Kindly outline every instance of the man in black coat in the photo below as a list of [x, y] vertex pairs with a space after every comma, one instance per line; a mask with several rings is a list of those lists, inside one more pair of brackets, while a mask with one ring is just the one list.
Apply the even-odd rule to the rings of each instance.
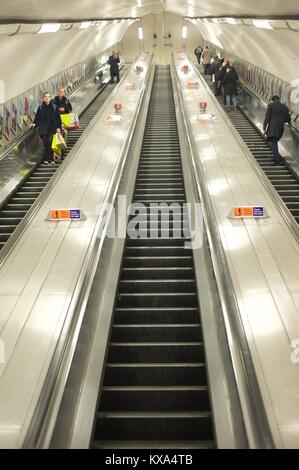
[[110, 66], [110, 70], [111, 82], [109, 83], [113, 84], [114, 82], [114, 78], [116, 75], [117, 79], [117, 83], [119, 83], [120, 79], [119, 72], [119, 65], [120, 61], [119, 56], [115, 51], [112, 51], [112, 54], [109, 58], [108, 63]]
[[238, 77], [237, 73], [235, 69], [227, 59], [223, 64], [220, 75], [222, 84], [224, 91], [224, 99], [226, 107], [228, 111], [232, 108], [236, 110], [237, 104], [238, 86], [237, 88]]
[[57, 92], [57, 96], [54, 98], [53, 102], [59, 110], [60, 114], [68, 114], [72, 112], [72, 106], [69, 100], [65, 95], [65, 93], [64, 88], [59, 88]]
[[215, 85], [215, 96], [219, 96], [221, 93], [221, 71], [220, 73], [221, 65], [221, 61], [219, 57], [217, 55], [211, 65], [211, 70], [212, 80], [214, 81]]
[[42, 140], [44, 145], [45, 155], [45, 163], [53, 163], [53, 156], [52, 143], [54, 134], [62, 132], [61, 131], [62, 124], [61, 120], [60, 113], [58, 109], [51, 99], [51, 95], [49, 92], [45, 92], [43, 96], [43, 100], [42, 104], [38, 107], [34, 121], [30, 127], [37, 127], [40, 136]]
[[199, 65], [201, 61], [201, 58], [203, 50], [201, 46], [198, 46], [194, 51], [194, 53], [197, 59], [198, 63]]
[[270, 142], [274, 156], [274, 164], [278, 165], [282, 162], [282, 158], [279, 152], [278, 143], [282, 137], [284, 132], [284, 123], [291, 123], [291, 118], [288, 107], [280, 102], [280, 97], [276, 95], [272, 97], [271, 103], [268, 106], [265, 118], [264, 123], [263, 129], [268, 141]]

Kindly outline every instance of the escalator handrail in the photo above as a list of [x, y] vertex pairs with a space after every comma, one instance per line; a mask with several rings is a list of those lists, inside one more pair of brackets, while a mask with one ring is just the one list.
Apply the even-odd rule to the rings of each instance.
[[[28, 128], [21, 134], [8, 144], [3, 150], [3, 152], [0, 152], [0, 161], [6, 157], [14, 148], [26, 139], [35, 132], [35, 129]], [[71, 99], [73, 98], [81, 92], [84, 87], [93, 80], [101, 70], [102, 69], [106, 67], [106, 64], [103, 64], [97, 68], [92, 74], [92, 76], [91, 76], [84, 81], [80, 86], [69, 95], [70, 100]]]
[[[283, 219], [292, 233], [297, 243], [299, 242], [299, 226], [291, 213], [266, 175], [256, 160], [253, 156], [246, 144], [240, 135], [222, 107], [216, 99], [215, 103], [219, 111], [219, 112], [241, 147], [242, 147], [244, 154], [258, 175], [262, 183], [271, 197], [276, 206], [280, 213]], [[214, 98], [214, 96], [211, 91], [207, 83], [203, 80], [204, 85], [208, 93]], [[199, 71], [193, 64], [191, 59], [189, 59], [197, 75], [202, 78]]]
[[[197, 188], [202, 204], [213, 264], [222, 307], [223, 316], [228, 335], [231, 339], [228, 344], [231, 355], [236, 381], [238, 385], [240, 400], [242, 406], [244, 423], [246, 428], [248, 441], [253, 448], [274, 448], [272, 436], [268, 421], [248, 343], [242, 322], [241, 315], [229, 268], [224, 251], [208, 188], [203, 173], [201, 165], [196, 165], [196, 148], [190, 124], [188, 119], [174, 57], [172, 57], [172, 65], [181, 108], [182, 119], [184, 123], [190, 154], [190, 161], [197, 184]], [[224, 113], [223, 109], [219, 110]]]
[[[0, 268], [7, 258], [8, 257], [16, 242], [26, 228], [30, 223], [32, 219], [38, 211], [49, 193], [60, 177], [62, 173], [70, 162], [73, 151], [72, 149], [67, 158], [57, 170], [54, 175], [40, 194], [38, 198], [31, 207], [8, 240], [0, 252]], [[80, 141], [83, 142], [87, 136], [88, 132], [88, 129], [92, 127], [92, 124], [100, 112], [100, 110], [89, 124], [80, 138]], [[108, 96], [107, 100], [103, 103], [103, 107], [114, 95], [117, 89], [114, 89], [112, 93]], [[81, 110], [80, 115], [91, 105], [94, 100], [94, 98]], [[76, 93], [85, 87], [88, 82], [85, 82], [80, 89], [76, 89]], [[37, 132], [33, 129], [29, 129], [28, 133], [25, 138], [27, 138], [30, 132]], [[40, 162], [37, 162], [30, 173], [31, 174]], [[101, 89], [101, 90], [97, 96], [103, 92], [106, 86]], [[124, 77], [130, 72], [130, 67], [126, 72]], [[92, 77], [89, 81], [93, 80]]]
[[[153, 55], [150, 55], [149, 64], [134, 117], [131, 122], [120, 151], [119, 164], [115, 166], [109, 185], [107, 189], [102, 207], [89, 248], [82, 265], [80, 274], [65, 316], [65, 320], [42, 390], [32, 419], [22, 446], [24, 448], [44, 448], [49, 446], [57, 415], [76, 348], [92, 283], [96, 268], [101, 252], [108, 227], [109, 217], [106, 217], [105, 227], [101, 227], [103, 214], [105, 210], [105, 205], [108, 204], [112, 207], [117, 196], [119, 186], [126, 161], [126, 159], [142, 103], [144, 94], [146, 90], [152, 67]], [[118, 89], [117, 85], [105, 104], [111, 102]], [[134, 67], [136, 60], [127, 71], [120, 84]], [[90, 127], [95, 119], [99, 120], [100, 110], [90, 125]], [[97, 235], [101, 229], [101, 236]]]

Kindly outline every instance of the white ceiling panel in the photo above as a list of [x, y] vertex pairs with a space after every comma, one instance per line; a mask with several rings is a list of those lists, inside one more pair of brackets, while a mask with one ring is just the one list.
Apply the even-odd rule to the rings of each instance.
[[[266, 15], [299, 15], [299, 0], [293, 0], [241, 0], [149, 0], [106, 0], [64, 0], [64, 3], [59, 0], [1, 0], [0, 20], [11, 20], [15, 19], [34, 20], [42, 20], [53, 19], [57, 20], [68, 19], [75, 21], [86, 20], [91, 18], [104, 17], [112, 17], [143, 16], [150, 13], [160, 13], [163, 11], [171, 11], [182, 16], [211, 16], [251, 15], [253, 16]], [[141, 7], [137, 7], [140, 2]]]

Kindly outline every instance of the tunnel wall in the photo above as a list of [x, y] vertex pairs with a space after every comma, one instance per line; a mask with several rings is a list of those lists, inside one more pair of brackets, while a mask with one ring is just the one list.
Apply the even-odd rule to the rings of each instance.
[[0, 36], [0, 78], [3, 82], [5, 87], [5, 102], [54, 75], [96, 54], [99, 54], [120, 41], [125, 31], [128, 27], [127, 23], [123, 24], [111, 25], [105, 25], [102, 27], [83, 30], [60, 31], [56, 33], [42, 34], [37, 35], [29, 34], [16, 35], [11, 37], [5, 36]]
[[[154, 59], [157, 64], [169, 64], [172, 51], [182, 50], [183, 45], [182, 40], [182, 28], [183, 24], [187, 24], [188, 28], [188, 34], [186, 42], [186, 48], [187, 52], [192, 54], [196, 46], [204, 42], [202, 35], [191, 23], [185, 23], [182, 17], [170, 12], [162, 15], [155, 15], [153, 14], [145, 16], [141, 21], [132, 25], [125, 34], [122, 41], [122, 49], [125, 60], [132, 61], [140, 51], [140, 42], [138, 36], [138, 27], [143, 26], [144, 38], [143, 45], [144, 49], [154, 53]], [[171, 34], [171, 38], [168, 38], [168, 34]], [[156, 33], [157, 39], [153, 38]]]
[[224, 25], [210, 23], [206, 24], [196, 22], [196, 26], [201, 32], [206, 40], [238, 56], [283, 80], [290, 82], [299, 78], [299, 53], [298, 49], [299, 33], [285, 30], [272, 30], [258, 29], [254, 27], [249, 27], [237, 25]]

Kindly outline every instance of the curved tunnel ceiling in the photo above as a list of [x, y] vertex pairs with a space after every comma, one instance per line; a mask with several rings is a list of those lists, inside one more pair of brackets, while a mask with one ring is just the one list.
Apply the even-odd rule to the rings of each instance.
[[290, 0], [286, 1], [280, 0], [203, 0], [140, 0], [141, 7], [137, 7], [137, 0], [64, 0], [64, 3], [59, 0], [1, 0], [0, 21], [12, 21], [15, 19], [27, 21], [32, 20], [38, 20], [45, 21], [50, 19], [60, 21], [68, 19], [71, 21], [78, 21], [96, 18], [127, 17], [145, 16], [150, 13], [154, 13], [158, 14], [164, 11], [170, 11], [182, 16], [232, 16], [236, 15], [245, 16], [299, 15], [299, 4], [298, 0]]

